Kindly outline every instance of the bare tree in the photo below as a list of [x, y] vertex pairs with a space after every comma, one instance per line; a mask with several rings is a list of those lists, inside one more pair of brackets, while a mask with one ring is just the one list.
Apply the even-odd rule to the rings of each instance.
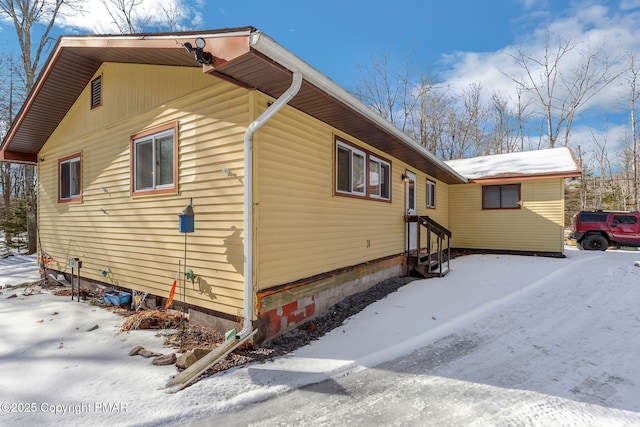
[[181, 27], [180, 23], [185, 19], [184, 9], [179, 8], [175, 3], [173, 3], [163, 10], [164, 18], [162, 21], [162, 27], [166, 27], [167, 31], [178, 31]]
[[629, 90], [631, 138], [631, 144], [629, 156], [631, 161], [632, 169], [633, 202], [636, 210], [640, 210], [640, 203], [638, 163], [638, 140], [635, 113], [636, 104], [640, 96], [640, 89], [638, 86], [638, 81], [640, 74], [635, 53], [631, 53], [630, 58], [627, 82], [629, 86]]
[[[100, 0], [111, 19], [111, 23], [114, 24], [120, 34], [127, 34], [142, 33], [150, 31], [176, 31], [180, 29], [181, 24], [192, 10], [188, 7], [180, 7], [174, 2], [170, 2], [160, 13], [152, 14], [143, 8], [144, 0]], [[105, 32], [105, 28], [97, 28], [97, 32]]]
[[[545, 117], [548, 147], [553, 149], [562, 134], [561, 142], [565, 147], [569, 142], [571, 127], [576, 116], [588, 102], [592, 98], [620, 75], [612, 72], [604, 47], [594, 49], [587, 46], [584, 50], [573, 40], [560, 38], [547, 30], [543, 52], [539, 57], [520, 48], [511, 56], [524, 71], [524, 76], [507, 76], [525, 91], [530, 93]], [[571, 60], [577, 60], [576, 65], [572, 65]]]
[[464, 107], [462, 114], [459, 116], [460, 128], [468, 141], [467, 145], [473, 147], [473, 156], [479, 156], [488, 154], [484, 148], [485, 142], [485, 124], [487, 123], [484, 106], [482, 104], [482, 86], [480, 82], [471, 83], [468, 89], [463, 92], [462, 99]]
[[[29, 91], [33, 86], [36, 74], [39, 68], [41, 59], [45, 53], [45, 48], [50, 40], [50, 33], [63, 5], [67, 5], [71, 9], [78, 5], [78, 0], [0, 0], [0, 13], [6, 16], [12, 20], [20, 48], [22, 63], [24, 70], [24, 85]], [[41, 27], [41, 33], [35, 45], [32, 39], [35, 34], [34, 26]]]
[[451, 135], [448, 124], [449, 114], [453, 109], [453, 99], [448, 94], [446, 90], [439, 88], [436, 90], [423, 91], [420, 97], [419, 106], [415, 123], [418, 125], [413, 127], [413, 137], [419, 141], [421, 145], [434, 154], [438, 154], [444, 142], [449, 140]]
[[[50, 33], [63, 5], [67, 6], [70, 10], [79, 5], [79, 0], [0, 0], [0, 14], [7, 16], [13, 23], [20, 49], [25, 92], [29, 92], [33, 87], [40, 64], [41, 59], [45, 53], [45, 49], [50, 40]], [[37, 250], [37, 225], [35, 185], [35, 166], [28, 164], [25, 168], [25, 188], [27, 211], [28, 250], [31, 254]], [[40, 35], [38, 39], [34, 44], [33, 38], [39, 31]]]
[[491, 130], [487, 136], [486, 149], [489, 154], [493, 154], [508, 153], [518, 151], [519, 140], [515, 124], [515, 116], [509, 107], [509, 100], [497, 92], [493, 92], [490, 98], [490, 103], [488, 113], [488, 119]]
[[124, 34], [143, 33], [145, 30], [150, 21], [150, 17], [145, 18], [141, 18], [136, 9], [141, 5], [143, 0], [101, 0], [101, 3], [104, 5], [110, 16], [114, 25], [118, 28], [119, 33]]
[[412, 68], [412, 55], [408, 56], [406, 60], [394, 68], [390, 67], [391, 61], [387, 52], [372, 58], [372, 63], [370, 67], [360, 67], [361, 79], [355, 90], [355, 95], [381, 116], [385, 118], [401, 130], [406, 133], [412, 120], [412, 116], [416, 110], [422, 96], [430, 87], [423, 78], [421, 84], [413, 84], [417, 79], [413, 79]]

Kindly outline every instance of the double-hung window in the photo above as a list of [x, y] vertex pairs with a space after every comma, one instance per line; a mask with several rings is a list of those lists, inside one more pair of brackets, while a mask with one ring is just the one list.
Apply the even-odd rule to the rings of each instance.
[[436, 185], [435, 181], [427, 180], [426, 185], [426, 207], [429, 208], [436, 208]]
[[482, 209], [518, 209], [521, 207], [520, 184], [509, 184], [507, 185], [490, 185], [482, 187], [483, 204]]
[[133, 181], [132, 186], [134, 194], [145, 192], [174, 192], [176, 187], [176, 128], [174, 124], [133, 136], [131, 144], [132, 150], [132, 171]]
[[335, 194], [340, 195], [389, 201], [391, 197], [391, 187], [390, 183], [391, 169], [391, 163], [368, 152], [342, 141], [336, 140], [335, 149]]
[[59, 190], [59, 202], [78, 201], [81, 197], [81, 154], [78, 153], [58, 160]]

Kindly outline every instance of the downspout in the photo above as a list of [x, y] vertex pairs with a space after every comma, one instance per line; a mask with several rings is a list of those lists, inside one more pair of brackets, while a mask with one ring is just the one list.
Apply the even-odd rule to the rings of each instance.
[[252, 332], [253, 314], [253, 199], [253, 134], [269, 120], [297, 94], [302, 84], [303, 74], [294, 70], [292, 82], [289, 88], [274, 102], [254, 121], [247, 128], [244, 138], [244, 322], [243, 329], [236, 335], [236, 339], [242, 340]]

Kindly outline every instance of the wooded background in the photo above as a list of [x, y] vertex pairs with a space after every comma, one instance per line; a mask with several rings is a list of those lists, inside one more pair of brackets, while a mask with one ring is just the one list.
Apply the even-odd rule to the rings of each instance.
[[[426, 71], [413, 67], [413, 54], [407, 53], [402, 61], [390, 60], [390, 55], [379, 52], [360, 68], [360, 78], [351, 93], [442, 160], [569, 146], [583, 169], [583, 178], [567, 180], [565, 223], [568, 227], [572, 215], [581, 210], [639, 210], [638, 146], [635, 111], [640, 92], [638, 85], [640, 68], [636, 52], [616, 52], [627, 58], [625, 70], [613, 66], [612, 53], [603, 46], [591, 45], [547, 30], [543, 51], [530, 52], [524, 47], [512, 51], [511, 58], [518, 66], [519, 72], [500, 71], [513, 85], [510, 96], [484, 85], [481, 81], [471, 83], [464, 90], [455, 90]], [[0, 138], [4, 138], [34, 83], [45, 59], [55, 43], [50, 34], [58, 19], [66, 13], [82, 13], [84, 2], [80, 0], [0, 0], [0, 14], [5, 18], [4, 27], [12, 25], [18, 40], [19, 50], [3, 46], [0, 52]], [[27, 254], [37, 251], [37, 187], [35, 166], [1, 163], [0, 168], [0, 226], [5, 236], [4, 255], [13, 248]], [[160, 18], [152, 21], [139, 12], [142, 0], [101, 0], [115, 27], [122, 34], [184, 30], [188, 24], [178, 8], [169, 7]], [[589, 102], [613, 84], [622, 85], [625, 95], [618, 101], [628, 109], [628, 131], [622, 141], [608, 141], [606, 135], [596, 129], [606, 128], [606, 115], [600, 118], [586, 117]], [[572, 142], [572, 128], [579, 122], [583, 124], [591, 119], [592, 128], [588, 154], [583, 153], [583, 147]]]

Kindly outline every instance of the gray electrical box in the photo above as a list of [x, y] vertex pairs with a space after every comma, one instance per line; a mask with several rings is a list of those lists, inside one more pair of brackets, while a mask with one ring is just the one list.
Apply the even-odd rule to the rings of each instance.
[[82, 264], [82, 260], [81, 262], [79, 258], [71, 258], [68, 263], [71, 268], [75, 268], [77, 269], [81, 268]]

